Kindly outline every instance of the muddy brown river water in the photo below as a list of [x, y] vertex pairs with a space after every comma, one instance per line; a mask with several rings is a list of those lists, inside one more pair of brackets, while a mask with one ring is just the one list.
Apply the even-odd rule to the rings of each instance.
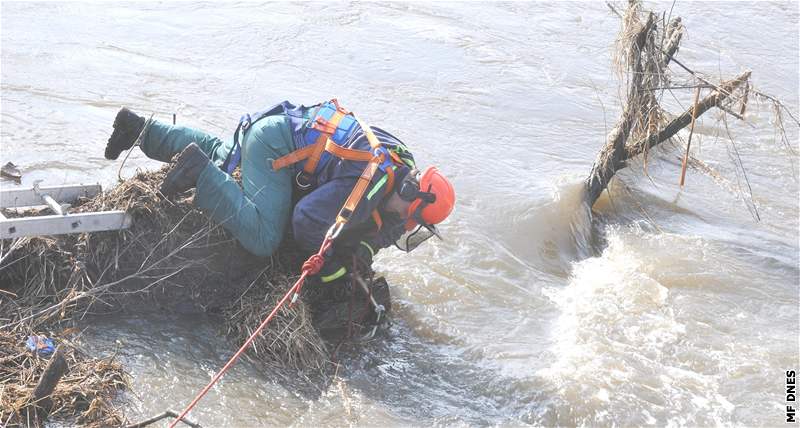
[[[776, 139], [769, 106], [750, 105], [747, 123], [730, 123], [761, 221], [756, 221], [736, 189], [745, 184], [733, 164], [730, 137], [717, 131], [714, 113], [699, 120], [693, 153], [731, 179], [728, 188], [691, 169], [684, 190], [679, 189], [677, 151], [659, 151], [650, 158], [647, 179], [638, 164], [623, 173], [592, 219], [580, 203], [580, 186], [620, 109], [610, 54], [620, 23], [603, 2], [558, 3], [1, 3], [1, 164], [11, 160], [23, 168], [26, 183], [115, 183], [119, 163], [104, 160], [102, 151], [120, 105], [201, 128], [229, 139], [240, 115], [285, 99], [308, 104], [335, 97], [371, 122], [393, 132], [411, 146], [421, 165], [437, 164], [453, 179], [458, 193], [458, 209], [442, 228], [446, 238], [406, 257], [392, 249], [378, 255], [375, 267], [393, 283], [394, 323], [387, 338], [346, 363], [340, 383], [309, 398], [243, 362], [191, 414], [206, 426], [315, 425], [779, 425], [784, 422], [784, 370], [798, 369], [798, 126], [788, 126], [790, 151]], [[682, 17], [687, 30], [678, 59], [713, 76], [730, 76], [751, 68], [755, 87], [785, 100], [796, 116], [799, 110], [798, 2], [668, 2], [646, 4]], [[197, 316], [154, 315], [106, 318], [89, 326], [82, 340], [103, 355], [117, 347], [134, 378], [126, 412], [134, 419], [184, 405], [233, 351], [212, 320]], [[159, 166], [136, 150], [121, 173]], [[676, 110], [692, 101], [686, 89], [665, 102]], [[593, 223], [601, 244], [586, 239]]]

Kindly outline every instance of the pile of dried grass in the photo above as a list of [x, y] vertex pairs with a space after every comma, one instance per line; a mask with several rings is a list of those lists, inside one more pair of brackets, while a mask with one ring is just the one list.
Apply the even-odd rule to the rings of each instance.
[[[127, 378], [120, 363], [112, 357], [103, 359], [93, 358], [80, 351], [74, 344], [67, 342], [62, 344], [62, 352], [69, 368], [56, 387], [50, 397], [52, 405], [48, 418], [72, 424], [76, 423], [86, 426], [118, 426], [125, 422], [120, 412], [110, 402], [117, 390], [128, 387]], [[0, 330], [0, 426], [30, 426], [38, 424], [33, 401], [33, 391], [49, 360], [38, 356], [26, 348], [24, 334]]]
[[[293, 368], [297, 371], [323, 373], [328, 366], [329, 361], [327, 348], [312, 324], [312, 314], [306, 305], [285, 306], [281, 311], [282, 322], [269, 326], [270, 332], [261, 335], [253, 342], [248, 351], [250, 359], [263, 363], [278, 362], [280, 366]], [[239, 298], [229, 305], [223, 311], [229, 337], [235, 338], [237, 343], [244, 343], [273, 308], [278, 300], [291, 286], [297, 278], [274, 272], [274, 268], [259, 273], [257, 277]]]
[[[163, 175], [161, 171], [154, 173], [141, 173], [100, 196], [79, 202], [73, 211], [80, 212], [119, 209], [126, 210], [134, 219], [134, 225], [126, 231], [45, 237], [25, 238], [11, 254], [4, 254], [0, 270], [0, 285], [13, 299], [5, 299], [0, 305], [3, 313], [11, 316], [10, 325], [26, 324], [33, 327], [43, 323], [73, 317], [76, 311], [85, 311], [100, 299], [110, 304], [124, 296], [147, 291], [199, 266], [204, 262], [188, 255], [200, 255], [200, 250], [215, 245], [233, 245], [222, 229], [211, 225], [205, 217], [191, 208], [191, 200], [168, 201], [157, 194], [157, 189]], [[210, 257], [213, 252], [207, 251], [206, 257]]]
[[[124, 310], [186, 310], [187, 303], [195, 310], [223, 314], [229, 336], [233, 339], [232, 349], [243, 342], [289, 288], [302, 261], [290, 244], [286, 244], [270, 259], [257, 258], [250, 255], [220, 227], [192, 207], [191, 193], [168, 201], [157, 191], [166, 170], [155, 172], [141, 172], [102, 195], [75, 203], [73, 212], [119, 209], [127, 211], [133, 217], [133, 225], [129, 230], [50, 237], [37, 237], [3, 245], [7, 250], [0, 257], [0, 326], [3, 331], [32, 331], [75, 320], [88, 314]], [[250, 348], [248, 357], [270, 367], [282, 367], [303, 373], [324, 373], [329, 366], [329, 354], [325, 344], [311, 324], [311, 311], [301, 302], [291, 308], [284, 308]], [[0, 346], [0, 353], [8, 346], [4, 341]]]

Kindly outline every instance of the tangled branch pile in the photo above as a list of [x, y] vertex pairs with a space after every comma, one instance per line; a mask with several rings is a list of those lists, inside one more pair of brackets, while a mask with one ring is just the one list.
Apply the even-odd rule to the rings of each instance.
[[[192, 207], [192, 194], [185, 195], [175, 200], [167, 200], [157, 191], [164, 175], [163, 171], [140, 173], [104, 194], [76, 203], [72, 212], [94, 211], [116, 209], [125, 210], [133, 217], [133, 225], [129, 230], [31, 238], [4, 244], [5, 252], [0, 255], [0, 322], [3, 332], [28, 332], [75, 320], [88, 314], [116, 311], [124, 305], [125, 310], [173, 310], [187, 302], [199, 311], [226, 314], [227, 331], [237, 345], [243, 342], [262, 318], [289, 288], [301, 260], [291, 246], [285, 244], [272, 259], [257, 258], [248, 254], [220, 227]], [[311, 324], [311, 314], [304, 303], [282, 310], [251, 348], [250, 357], [262, 364], [287, 368], [305, 373], [324, 372], [328, 365], [329, 355], [325, 344]], [[27, 372], [17, 371], [15, 381], [17, 385], [25, 384]], [[0, 341], [0, 352], [6, 351], [19, 343]], [[4, 413], [12, 411], [3, 400]], [[86, 367], [79, 364], [71, 367], [73, 371]], [[102, 362], [86, 359], [96, 366]]]
[[[681, 139], [678, 133], [707, 111], [715, 107], [723, 112], [722, 121], [727, 114], [743, 121], [749, 97], [772, 104], [777, 129], [788, 150], [794, 154], [786, 136], [784, 125], [784, 113], [800, 127], [800, 122], [780, 101], [753, 88], [750, 82], [750, 71], [745, 71], [733, 78], [714, 83], [712, 78], [703, 76], [675, 59], [685, 29], [680, 18], [659, 17], [652, 12], [643, 12], [640, 0], [630, 0], [624, 14], [620, 14], [612, 7], [612, 11], [620, 15], [622, 26], [616, 45], [614, 59], [625, 93], [622, 112], [615, 127], [608, 133], [605, 145], [598, 154], [591, 171], [585, 182], [587, 203], [591, 207], [607, 187], [617, 171], [626, 167], [631, 159], [642, 157], [646, 169], [649, 150], [665, 142]], [[662, 107], [661, 100], [664, 94], [673, 89], [695, 89], [695, 97], [691, 107], [678, 115], [671, 114]], [[687, 164], [711, 175], [718, 181], [719, 175], [701, 161], [690, 156], [688, 142], [684, 159], [684, 170]], [[688, 73], [688, 82], [675, 86], [672, 81], [676, 75], [669, 67], [675, 64], [681, 73]], [[759, 218], [748, 187], [744, 199], [755, 218]], [[736, 170], [747, 181], [746, 174], [740, 160], [734, 159]], [[704, 90], [706, 96], [700, 97]], [[732, 137], [729, 144], [734, 144]]]
[[[99, 359], [91, 358], [79, 351], [75, 345], [67, 344], [64, 354], [69, 370], [60, 380], [50, 396], [50, 417], [56, 419], [70, 419], [85, 426], [119, 426], [124, 421], [110, 399], [117, 390], [127, 386], [127, 379], [121, 364], [113, 358]], [[33, 400], [34, 390], [49, 360], [37, 356], [28, 351], [25, 346], [25, 335], [8, 331], [0, 331], [0, 426], [21, 425], [34, 425], [38, 423]]]

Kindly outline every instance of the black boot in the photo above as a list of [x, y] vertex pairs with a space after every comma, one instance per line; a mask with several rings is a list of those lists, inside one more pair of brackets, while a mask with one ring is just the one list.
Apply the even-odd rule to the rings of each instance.
[[206, 155], [197, 144], [191, 143], [181, 152], [173, 158], [173, 165], [167, 174], [160, 188], [161, 193], [166, 196], [170, 196], [184, 192], [196, 186], [199, 176], [205, 167], [211, 163], [210, 159]]
[[128, 109], [124, 107], [117, 113], [113, 126], [114, 130], [108, 141], [105, 151], [105, 158], [111, 160], [117, 159], [120, 153], [131, 148], [141, 132], [145, 123], [145, 119], [137, 115]]

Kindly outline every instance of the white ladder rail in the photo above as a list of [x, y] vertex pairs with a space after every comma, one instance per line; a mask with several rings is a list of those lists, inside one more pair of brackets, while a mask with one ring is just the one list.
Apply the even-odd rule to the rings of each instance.
[[[73, 202], [81, 197], [93, 197], [102, 192], [101, 185], [75, 185], [55, 186], [39, 187], [40, 193], [49, 195], [55, 199], [65, 202]], [[27, 188], [25, 189], [4, 189], [0, 190], [0, 208], [13, 208], [46, 205], [39, 194], [38, 195], [35, 188]]]
[[76, 185], [40, 187], [37, 181], [32, 188], [22, 189], [0, 190], [0, 208], [15, 208], [48, 205], [56, 215], [35, 216], [8, 218], [0, 214], [0, 239], [13, 239], [22, 237], [119, 230], [129, 228], [132, 222], [131, 217], [124, 211], [117, 210], [82, 213], [67, 213], [67, 205], [62, 205], [52, 195], [65, 202], [73, 202], [80, 197], [92, 197], [103, 191], [99, 185]]

